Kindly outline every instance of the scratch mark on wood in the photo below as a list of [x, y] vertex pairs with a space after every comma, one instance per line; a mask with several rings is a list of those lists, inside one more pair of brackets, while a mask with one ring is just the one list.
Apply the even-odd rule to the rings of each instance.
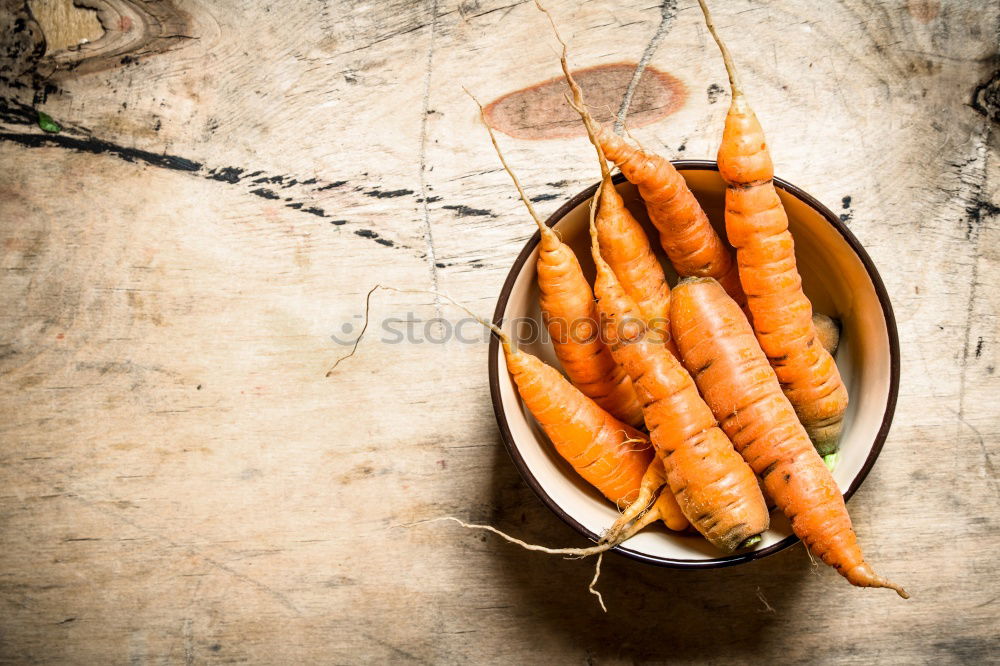
[[432, 78], [438, 13], [438, 1], [434, 0], [431, 7], [432, 17], [429, 26], [430, 30], [422, 104], [419, 163], [419, 178], [423, 212], [425, 244], [432, 288], [435, 293], [435, 309], [437, 318], [441, 316], [441, 301], [437, 293], [439, 286], [437, 261], [428, 201], [430, 191], [427, 176], [428, 121], [430, 112], [429, 104]]
[[373, 635], [369, 633], [365, 633], [364, 636], [369, 640], [388, 649], [394, 654], [398, 656], [417, 663], [425, 664], [430, 663], [425, 659], [415, 655], [395, 645]]

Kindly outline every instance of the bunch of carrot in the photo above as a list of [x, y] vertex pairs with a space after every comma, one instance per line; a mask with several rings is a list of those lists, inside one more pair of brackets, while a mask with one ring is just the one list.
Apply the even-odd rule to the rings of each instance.
[[[704, 0], [699, 0], [708, 28], [718, 44], [730, 79], [732, 98], [718, 154], [719, 171], [726, 184], [725, 240], [718, 235], [699, 203], [669, 160], [631, 144], [594, 121], [567, 64], [566, 46], [551, 23], [562, 48], [561, 64], [569, 87], [568, 103], [579, 113], [598, 157], [601, 180], [591, 206], [592, 256], [598, 272], [591, 286], [572, 250], [538, 217], [490, 131], [491, 140], [541, 234], [536, 270], [542, 311], [565, 375], [516, 347], [499, 329], [508, 368], [523, 401], [559, 453], [582, 476], [624, 512], [595, 548], [552, 551], [591, 554], [613, 547], [657, 519], [673, 530], [694, 529], [725, 554], [753, 546], [770, 525], [765, 495], [789, 518], [793, 531], [811, 551], [856, 586], [892, 588], [906, 598], [904, 589], [878, 575], [864, 560], [842, 496], [823, 458], [836, 450], [848, 396], [830, 349], [829, 320], [821, 320], [822, 335], [817, 330], [810, 302], [803, 292], [785, 211], [775, 189], [770, 155], [760, 126], [743, 93], [729, 51], [717, 33]], [[648, 237], [612, 183], [609, 160], [636, 186], [669, 260], [681, 280], [671, 289]], [[565, 335], [567, 322], [584, 322], [592, 335]]]

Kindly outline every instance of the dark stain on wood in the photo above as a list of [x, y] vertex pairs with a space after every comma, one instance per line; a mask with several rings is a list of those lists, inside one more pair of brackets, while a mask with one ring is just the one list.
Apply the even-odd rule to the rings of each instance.
[[1000, 207], [992, 202], [982, 198], [976, 198], [966, 206], [966, 239], [970, 239], [978, 232], [983, 220], [983, 216], [992, 217], [1000, 215]]
[[280, 198], [276, 193], [269, 189], [265, 188], [256, 188], [258, 189], [251, 190], [250, 193], [263, 198], [272, 200]]
[[354, 232], [357, 236], [369, 239], [376, 241], [375, 242], [388, 247], [392, 247], [396, 244], [388, 239], [383, 238], [377, 233], [368, 229], [359, 229]]
[[403, 189], [387, 191], [376, 188], [362, 191], [367, 196], [377, 198], [394, 198], [414, 194], [415, 192], [409, 189]]
[[136, 162], [174, 170], [195, 172], [201, 169], [202, 164], [179, 156], [155, 153], [126, 147], [91, 137], [80, 138], [61, 134], [43, 134], [3, 132], [0, 136], [0, 141], [9, 141], [29, 147], [59, 147], [94, 154], [111, 154], [129, 162]]
[[211, 169], [208, 174], [208, 178], [215, 180], [232, 184], [238, 183], [241, 179], [243, 173], [243, 169], [236, 167], [223, 167], [218, 169]]
[[459, 217], [473, 217], [477, 216], [490, 217], [497, 217], [491, 210], [473, 208], [465, 205], [445, 205], [441, 208], [455, 211]]
[[718, 101], [719, 97], [725, 93], [725, 89], [717, 83], [711, 83], [706, 90], [707, 99], [709, 104], [714, 104]]
[[989, 119], [994, 122], [1000, 122], [1000, 69], [993, 72], [992, 76], [986, 81], [975, 88], [973, 92], [971, 104], [972, 108]]
[[12, 87], [24, 87], [30, 83], [38, 63], [45, 53], [46, 43], [44, 35], [39, 25], [33, 16], [27, 1], [1, 0], [0, 5], [0, 59], [0, 80]]
[[852, 197], [849, 195], [842, 197], [842, 206], [843, 212], [839, 214], [839, 218], [843, 223], [848, 224], [850, 223], [853, 217], [853, 210], [851, 209]]
[[[516, 138], [527, 139], [552, 139], [585, 136], [585, 130], [578, 115], [567, 103], [564, 96], [567, 88], [563, 77], [556, 77], [504, 95], [485, 106], [486, 117], [494, 128]], [[627, 123], [628, 127], [641, 127], [658, 121], [682, 108], [687, 98], [686, 86], [679, 79], [668, 73], [650, 66], [646, 68], [635, 91]], [[615, 112], [634, 72], [635, 63], [622, 62], [575, 70], [572, 74], [583, 89], [588, 107], [599, 123], [613, 122]]]

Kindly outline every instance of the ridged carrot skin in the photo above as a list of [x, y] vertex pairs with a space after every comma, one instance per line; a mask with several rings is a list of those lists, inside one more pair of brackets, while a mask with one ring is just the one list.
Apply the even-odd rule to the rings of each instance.
[[[760, 127], [752, 112], [735, 106], [730, 112], [719, 156], [720, 171], [728, 185], [726, 195], [726, 221], [729, 238], [736, 247], [740, 274], [758, 338], [799, 418], [822, 456], [836, 451], [849, 396], [833, 357], [823, 347], [815, 329], [811, 303], [803, 292], [794, 254], [794, 242], [788, 230], [787, 216], [771, 180], [773, 174]], [[759, 140], [760, 149], [745, 155], [738, 152], [747, 141]], [[733, 137], [741, 134], [742, 140]]]
[[671, 327], [685, 367], [693, 376], [702, 395], [735, 447], [762, 480], [767, 493], [790, 520], [793, 531], [815, 555], [834, 568], [854, 585], [868, 587], [889, 587], [906, 596], [902, 589], [876, 574], [864, 559], [840, 490], [797, 417], [743, 312], [714, 279], [686, 278], [674, 288], [671, 310]]
[[673, 350], [673, 344], [669, 340], [669, 308], [670, 290], [662, 267], [654, 254], [647, 235], [640, 224], [626, 207], [622, 198], [608, 175], [603, 181], [596, 216], [596, 225], [603, 256], [628, 296], [635, 302], [647, 327], [661, 334], [665, 343]]
[[795, 411], [820, 454], [836, 452], [849, 395], [833, 358], [823, 347], [813, 323], [812, 306], [802, 289], [794, 252], [794, 242], [788, 230], [788, 219], [773, 182], [773, 166], [762, 128], [740, 88], [730, 54], [716, 31], [703, 0], [699, 0], [710, 31], [720, 47], [731, 82], [732, 97], [718, 154], [719, 172], [727, 184], [725, 221], [729, 241], [736, 249], [739, 275], [757, 337]]
[[668, 159], [632, 145], [606, 127], [599, 130], [597, 137], [600, 145], [607, 158], [615, 163], [628, 180], [636, 185], [645, 204], [651, 221], [660, 233], [660, 242], [679, 276], [715, 277], [739, 303], [745, 301], [732, 253], [712, 226], [703, 210], [684, 180]]
[[581, 476], [610, 500], [623, 508], [636, 499], [644, 476], [653, 458], [653, 449], [649, 446], [648, 437], [629, 425], [615, 418], [567, 381], [562, 374], [533, 355], [512, 348], [505, 343], [504, 350], [507, 366], [524, 404], [543, 429], [557, 451]]
[[650, 338], [637, 306], [627, 295], [595, 247], [595, 259], [598, 269], [595, 286], [604, 334], [616, 360], [633, 379], [653, 445], [661, 455], [669, 486], [687, 520], [714, 545], [725, 553], [733, 552], [748, 539], [767, 530], [769, 517], [759, 485], [752, 471], [717, 425], [713, 414], [700, 396], [689, 374], [662, 342]]
[[643, 424], [642, 411], [629, 377], [615, 362], [608, 348], [598, 333], [598, 317], [592, 290], [573, 251], [548, 227], [543, 228], [536, 268], [542, 314], [557, 356], [571, 382], [599, 405], [618, 418], [633, 426], [639, 427]]

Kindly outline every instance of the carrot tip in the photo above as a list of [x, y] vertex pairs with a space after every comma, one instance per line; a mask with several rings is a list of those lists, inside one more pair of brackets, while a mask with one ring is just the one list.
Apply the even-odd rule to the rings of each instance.
[[862, 563], [846, 573], [843, 574], [851, 584], [862, 587], [884, 588], [894, 590], [901, 597], [906, 599], [911, 597], [900, 585], [896, 584], [884, 577], [876, 575], [870, 566], [865, 562]]

